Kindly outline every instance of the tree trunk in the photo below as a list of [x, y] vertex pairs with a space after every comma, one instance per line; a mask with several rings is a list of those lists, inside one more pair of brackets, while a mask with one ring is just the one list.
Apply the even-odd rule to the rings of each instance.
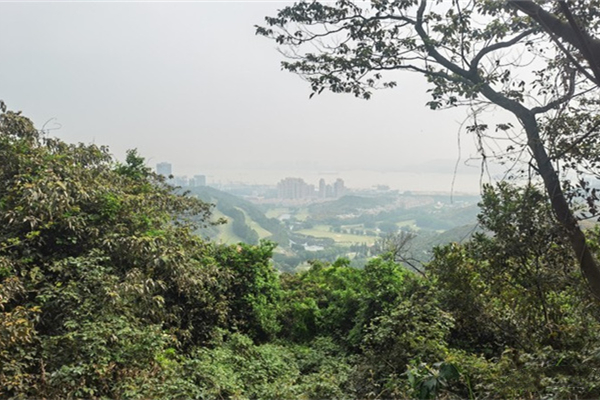
[[587, 244], [585, 236], [570, 208], [561, 187], [557, 171], [554, 168], [539, 135], [539, 128], [533, 112], [528, 115], [519, 116], [525, 129], [528, 139], [528, 146], [532, 151], [551, 203], [552, 208], [559, 222], [565, 229], [583, 274], [587, 281], [591, 291], [594, 296], [600, 299], [600, 269]]
[[481, 92], [488, 100], [515, 115], [520, 121], [527, 135], [528, 145], [532, 152], [545, 187], [555, 215], [559, 223], [564, 227], [581, 269], [592, 293], [596, 298], [600, 299], [600, 268], [587, 245], [585, 236], [570, 208], [561, 187], [558, 174], [554, 167], [541, 139], [535, 113], [521, 104], [497, 92], [487, 84], [478, 79], [473, 82], [480, 85]]

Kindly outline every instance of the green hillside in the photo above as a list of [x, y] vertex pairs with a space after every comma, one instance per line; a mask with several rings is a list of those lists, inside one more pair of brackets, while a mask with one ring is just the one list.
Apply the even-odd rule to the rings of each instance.
[[256, 244], [261, 239], [267, 239], [285, 247], [289, 245], [289, 238], [285, 227], [275, 218], [268, 218], [265, 213], [253, 204], [239, 197], [208, 186], [190, 188], [190, 194], [204, 201], [215, 205], [215, 214], [227, 219], [227, 224], [214, 227], [208, 227], [200, 230], [200, 234], [209, 238], [226, 243], [233, 243], [241, 241], [250, 244]]

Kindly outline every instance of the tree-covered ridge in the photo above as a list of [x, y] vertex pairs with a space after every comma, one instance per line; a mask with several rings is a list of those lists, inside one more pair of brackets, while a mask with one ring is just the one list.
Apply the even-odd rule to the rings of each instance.
[[[564, 232], [556, 227], [550, 208], [537, 187], [516, 188], [506, 184], [485, 190], [479, 221], [492, 235], [477, 234], [468, 244], [440, 247], [421, 275], [411, 272], [389, 255], [373, 259], [362, 269], [350, 268], [348, 260], [314, 261], [309, 271], [278, 274], [272, 266], [273, 244], [223, 246], [205, 241], [194, 234], [198, 222], [210, 224], [210, 206], [192, 197], [180, 195], [144, 167], [143, 158], [131, 151], [125, 163], [116, 163], [104, 147], [67, 144], [42, 134], [20, 113], [3, 112], [0, 116], [0, 205], [0, 398], [221, 398], [225, 399], [442, 398], [594, 398], [600, 396], [600, 315], [567, 244]], [[598, 253], [598, 235], [590, 232], [592, 251]]]

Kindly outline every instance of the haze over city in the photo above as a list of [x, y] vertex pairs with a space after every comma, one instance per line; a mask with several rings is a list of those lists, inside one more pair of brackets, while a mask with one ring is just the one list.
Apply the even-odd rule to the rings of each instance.
[[1, 88], [2, 98], [11, 109], [21, 110], [33, 119], [37, 126], [68, 142], [94, 143], [109, 146], [113, 154], [122, 160], [127, 149], [137, 148], [153, 169], [158, 162], [170, 162], [176, 175], [205, 174], [210, 182], [242, 181], [259, 184], [274, 184], [288, 176], [299, 176], [314, 184], [325, 175], [343, 178], [349, 187], [366, 187], [384, 183], [395, 189], [478, 192], [481, 181], [479, 161], [473, 160], [465, 167], [465, 161], [476, 154], [473, 136], [458, 131], [466, 110], [429, 111], [425, 104], [429, 99], [426, 80], [417, 75], [399, 74], [397, 89], [376, 92], [371, 101], [358, 100], [348, 95], [321, 94], [309, 100], [310, 86], [298, 77], [280, 70], [281, 55], [271, 42], [255, 35], [254, 25], [261, 24], [266, 15], [272, 15], [287, 2], [204, 2], [178, 3], [17, 2], [0, 4], [0, 45], [4, 51], [0, 72], [4, 77]]

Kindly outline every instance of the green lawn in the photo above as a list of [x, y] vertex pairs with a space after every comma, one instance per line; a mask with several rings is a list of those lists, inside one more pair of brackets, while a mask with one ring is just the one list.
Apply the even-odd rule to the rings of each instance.
[[305, 207], [298, 210], [296, 213], [292, 214], [292, 216], [296, 218], [299, 221], [305, 221], [309, 216], [308, 208]]
[[414, 219], [410, 219], [412, 220], [407, 220], [398, 222], [395, 224], [399, 227], [410, 227], [413, 229], [417, 230], [419, 229], [416, 225], [416, 220]]
[[265, 229], [258, 223], [250, 218], [246, 212], [242, 209], [240, 209], [244, 214], [246, 223], [250, 228], [256, 231], [259, 236], [260, 240], [261, 239], [268, 237], [272, 235], [272, 233]]
[[[217, 226], [218, 232], [218, 236], [213, 240], [226, 244], [234, 244], [238, 243], [243, 240], [232, 232], [232, 226], [230, 222]], [[213, 211], [213, 220], [217, 220], [219, 218], [223, 217], [227, 220], [229, 218], [215, 208]]]
[[305, 229], [296, 231], [301, 234], [308, 235], [320, 238], [330, 238], [334, 240], [337, 244], [344, 245], [360, 244], [365, 243], [371, 246], [375, 241], [377, 237], [371, 236], [366, 236], [349, 234], [332, 232], [330, 231], [331, 225], [317, 225], [310, 229]]
[[219, 227], [219, 233], [218, 240], [223, 243], [226, 244], [235, 244], [241, 242], [243, 242], [243, 240], [232, 232], [232, 225], [230, 224], [226, 224]]
[[279, 207], [273, 208], [267, 210], [265, 214], [268, 218], [279, 218], [281, 215], [288, 214], [299, 221], [305, 221], [309, 216], [308, 208], [304, 207], [294, 211], [294, 209], [286, 207]]
[[280, 207], [278, 208], [271, 208], [266, 211], [265, 215], [269, 218], [279, 218], [281, 215], [290, 213], [289, 212], [289, 208]]

